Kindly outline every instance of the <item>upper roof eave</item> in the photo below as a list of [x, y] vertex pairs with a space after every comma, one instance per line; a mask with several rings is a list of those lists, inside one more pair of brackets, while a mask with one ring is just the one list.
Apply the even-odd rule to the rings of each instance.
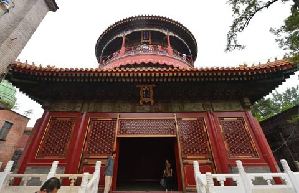
[[238, 72], [242, 74], [257, 74], [255, 73], [262, 74], [277, 71], [291, 70], [296, 71], [297, 65], [293, 63], [286, 60], [275, 60], [275, 61], [257, 65], [249, 66], [245, 65], [241, 65], [237, 67], [206, 67], [185, 69], [177, 68], [116, 68], [112, 69], [92, 68], [59, 68], [52, 66], [43, 67], [41, 66], [32, 65], [20, 62], [16, 62], [10, 65], [9, 66], [9, 72], [12, 73], [17, 72], [27, 74], [32, 74], [33, 72], [37, 75], [54, 75], [57, 73], [63, 74], [72, 73], [78, 74], [85, 73], [83, 74], [94, 73], [113, 73], [128, 72], [132, 73], [147, 72], [175, 73], [179, 72], [200, 73], [200, 72], [207, 73], [211, 72], [221, 74], [226, 73], [224, 74], [234, 73]]

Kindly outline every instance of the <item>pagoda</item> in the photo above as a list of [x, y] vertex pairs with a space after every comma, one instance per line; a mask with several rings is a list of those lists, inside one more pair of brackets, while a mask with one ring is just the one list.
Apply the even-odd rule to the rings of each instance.
[[19, 173], [48, 170], [53, 160], [59, 160], [60, 173], [81, 173], [87, 171], [92, 172], [95, 161], [101, 160], [103, 164], [101, 174], [100, 187], [103, 187], [105, 162], [114, 149], [117, 153], [113, 179], [113, 190], [140, 190], [147, 185], [154, 190], [159, 189], [159, 182], [163, 173], [164, 163], [167, 158], [172, 165], [175, 175], [175, 186], [178, 191], [195, 190], [193, 167], [193, 161], [199, 161], [201, 172], [226, 173], [236, 172], [235, 161], [240, 159], [248, 172], [277, 172], [277, 165], [260, 125], [250, 112], [250, 106], [256, 101], [269, 93], [296, 71], [296, 65], [286, 60], [277, 60], [253, 66], [195, 68], [194, 63], [197, 56], [197, 43], [191, 32], [184, 26], [178, 22], [168, 18], [159, 16], [135, 16], [116, 22], [105, 30], [99, 37], [95, 47], [95, 52], [99, 65], [95, 68], [64, 68], [36, 66], [20, 62], [11, 64], [6, 78], [23, 92], [42, 105], [45, 111], [34, 127], [34, 132], [22, 158]]

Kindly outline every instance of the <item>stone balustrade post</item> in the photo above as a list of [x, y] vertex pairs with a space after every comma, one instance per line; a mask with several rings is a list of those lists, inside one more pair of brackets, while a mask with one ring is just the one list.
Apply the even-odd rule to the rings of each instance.
[[200, 186], [201, 186], [200, 182], [199, 181], [199, 177], [201, 176], [199, 176], [201, 173], [199, 169], [199, 165], [198, 161], [193, 161], [194, 171], [194, 176], [196, 184], [196, 187], [197, 193], [204, 193], [201, 188]]
[[93, 174], [92, 178], [89, 182], [87, 186], [87, 192], [90, 193], [98, 193], [98, 186], [100, 179], [100, 175], [101, 161], [97, 161], [95, 166], [95, 170]]
[[57, 169], [59, 161], [54, 161], [52, 164], [51, 168], [47, 176], [47, 179], [49, 179], [55, 176]]
[[98, 185], [100, 178], [100, 173], [101, 165], [101, 161], [97, 161], [95, 167], [95, 171], [93, 175], [96, 175], [96, 180], [97, 178], [96, 182], [96, 186], [98, 189]]
[[207, 172], [206, 175], [206, 184], [207, 182], [206, 187], [206, 193], [212, 193], [212, 190], [214, 186], [214, 183], [213, 178], [211, 172]]
[[88, 193], [87, 190], [88, 182], [89, 174], [90, 173], [87, 172], [83, 173], [83, 175], [81, 185], [79, 189], [79, 193]]
[[299, 180], [297, 180], [295, 174], [294, 176], [293, 170], [292, 172], [286, 160], [285, 159], [281, 159], [280, 161], [282, 165], [284, 172], [285, 173], [287, 174], [290, 180], [291, 185], [292, 183], [293, 188], [296, 193], [299, 193]]
[[7, 179], [8, 181], [8, 176], [11, 172], [11, 171], [14, 161], [11, 161], [7, 162], [7, 164], [3, 172], [0, 172], [0, 192], [2, 192], [1, 190], [3, 189], [6, 184]]
[[241, 182], [243, 185], [245, 192], [246, 193], [251, 193], [252, 191], [252, 185], [251, 181], [248, 177], [243, 166], [241, 161], [239, 160], [237, 160], [236, 163], [238, 171], [240, 175]]
[[95, 166], [95, 170], [94, 174], [100, 175], [101, 161], [97, 161]]

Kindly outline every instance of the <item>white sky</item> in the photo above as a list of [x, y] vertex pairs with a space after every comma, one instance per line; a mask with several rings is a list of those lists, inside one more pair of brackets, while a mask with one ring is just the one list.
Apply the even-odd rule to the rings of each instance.
[[[241, 51], [236, 51], [229, 53], [224, 52], [226, 41], [226, 34], [232, 21], [231, 12], [230, 7], [226, 4], [226, 0], [210, 1], [195, 1], [163, 0], [140, 1], [136, 0], [119, 1], [113, 0], [106, 1], [94, 0], [85, 1], [79, 0], [55, 0], [60, 8], [57, 12], [49, 12], [24, 49], [18, 58], [22, 61], [35, 62], [35, 64], [50, 65], [54, 65], [58, 67], [91, 67], [95, 68], [98, 66], [95, 54], [95, 43], [102, 32], [113, 23], [126, 17], [144, 14], [157, 15], [165, 16], [180, 22], [190, 30], [196, 38], [198, 46], [198, 56], [194, 66], [235, 66], [245, 63], [249, 65], [260, 62], [265, 63], [269, 59], [282, 58], [284, 51], [280, 49], [275, 41], [275, 37], [269, 32], [270, 27], [278, 27], [282, 24], [284, 19], [289, 15], [290, 7], [288, 4], [277, 3], [260, 13], [253, 19], [248, 27], [239, 37], [240, 42], [246, 44], [246, 49]], [[18, 93], [17, 98], [20, 108], [17, 112], [23, 112], [24, 110], [33, 109], [33, 113], [30, 117], [29, 126], [33, 126], [36, 119], [42, 116], [43, 111], [41, 107], [22, 93]], [[280, 91], [299, 84], [298, 76], [298, 72], [286, 81], [283, 85], [278, 88]]]

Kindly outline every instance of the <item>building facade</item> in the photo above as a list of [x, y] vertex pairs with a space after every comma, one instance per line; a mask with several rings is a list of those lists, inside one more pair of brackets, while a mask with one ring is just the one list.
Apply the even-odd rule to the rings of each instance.
[[[1, 111], [0, 109], [0, 162], [5, 163], [6, 163], [11, 160], [17, 148], [19, 140], [21, 139], [26, 128], [26, 126], [29, 120], [30, 119], [26, 117], [15, 112], [11, 110], [7, 110], [2, 109]], [[5, 165], [1, 166], [4, 167]]]
[[58, 8], [54, 0], [25, 0], [21, 1], [5, 0], [1, 0], [0, 3], [0, 81], [6, 72], [7, 66], [15, 61], [17, 57], [25, 46], [45, 16], [49, 11], [56, 11]]
[[[34, 126], [34, 132], [22, 158], [19, 173], [30, 173], [30, 170], [45, 170], [49, 168], [53, 160], [59, 160], [61, 171], [67, 173], [80, 173], [86, 171], [92, 172], [95, 161], [101, 160], [104, 164], [114, 149], [117, 153], [113, 178], [113, 190], [129, 190], [132, 184], [159, 184], [166, 158], [171, 162], [175, 175], [175, 185], [177, 190], [195, 190], [193, 161], [199, 161], [201, 172], [227, 173], [236, 171], [235, 161], [241, 159], [247, 171], [254, 172], [277, 171], [278, 167], [270, 148], [259, 124], [250, 111], [250, 105], [273, 90], [296, 70], [296, 65], [285, 60], [279, 60], [255, 66], [195, 68], [194, 63], [197, 56], [197, 43], [191, 32], [181, 24], [168, 18], [157, 16], [137, 16], [124, 19], [112, 25], [103, 32], [96, 44], [95, 53], [100, 65], [95, 69], [42, 67], [17, 62], [10, 65], [7, 78], [23, 92], [41, 104], [45, 110], [44, 114]], [[100, 183], [102, 188], [104, 179], [102, 175]], [[106, 167], [103, 163], [101, 175]]]

